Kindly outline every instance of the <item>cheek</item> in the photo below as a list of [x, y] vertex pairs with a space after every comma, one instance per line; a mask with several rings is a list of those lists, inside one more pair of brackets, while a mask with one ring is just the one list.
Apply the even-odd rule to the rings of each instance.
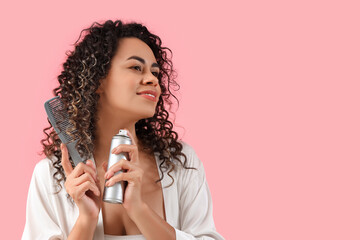
[[111, 87], [111, 91], [119, 93], [126, 95], [130, 95], [134, 93], [135, 92], [136, 94], [137, 82], [135, 78], [134, 80], [134, 77], [128, 74], [118, 74], [117, 77], [112, 79], [112, 83], [110, 87]]
[[122, 79], [118, 78], [114, 79], [113, 77], [109, 83], [106, 90], [106, 94], [105, 94], [107, 97], [109, 102], [114, 102], [116, 105], [119, 104], [127, 102], [136, 95], [136, 86], [137, 86], [135, 81], [130, 81], [128, 80], [124, 81], [125, 78]]

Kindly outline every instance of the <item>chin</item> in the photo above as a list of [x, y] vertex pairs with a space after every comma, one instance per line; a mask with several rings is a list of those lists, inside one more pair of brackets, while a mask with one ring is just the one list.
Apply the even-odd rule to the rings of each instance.
[[153, 117], [155, 113], [155, 110], [151, 111], [145, 111], [140, 113], [139, 116], [139, 120]]

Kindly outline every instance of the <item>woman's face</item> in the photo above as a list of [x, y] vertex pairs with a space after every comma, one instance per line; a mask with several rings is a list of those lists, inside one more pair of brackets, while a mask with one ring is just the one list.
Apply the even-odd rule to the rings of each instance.
[[154, 115], [156, 107], [161, 91], [157, 76], [158, 76], [160, 69], [157, 63], [154, 55], [150, 47], [138, 38], [130, 37], [132, 38], [123, 38], [119, 40], [119, 46], [116, 53], [111, 62], [111, 66], [107, 77], [102, 82], [97, 92], [100, 94], [100, 106], [109, 113], [117, 115], [120, 114], [126, 116], [127, 118], [140, 120], [140, 119], [152, 117]]

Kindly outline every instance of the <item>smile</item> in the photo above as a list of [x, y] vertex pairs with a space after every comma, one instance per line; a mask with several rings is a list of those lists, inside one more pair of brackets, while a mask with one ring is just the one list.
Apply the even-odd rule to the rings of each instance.
[[155, 97], [155, 96], [151, 94], [147, 93], [143, 94], [145, 95], [152, 96], [154, 99]]
[[146, 93], [142, 94], [137, 94], [145, 98], [154, 102], [156, 102], [156, 97], [154, 95]]
[[154, 102], [157, 102], [157, 98], [156, 98], [158, 94], [157, 93], [156, 91], [148, 89], [149, 90], [145, 90], [145, 89], [139, 92], [137, 92], [137, 95], [139, 95], [145, 98]]

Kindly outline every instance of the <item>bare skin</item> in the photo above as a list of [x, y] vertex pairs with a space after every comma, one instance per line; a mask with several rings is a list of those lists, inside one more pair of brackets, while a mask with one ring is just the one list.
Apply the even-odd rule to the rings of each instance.
[[[90, 161], [85, 164], [78, 164], [73, 170], [69, 162], [66, 148], [62, 147], [62, 161], [67, 179], [65, 186], [66, 190], [71, 196], [79, 208], [79, 217], [68, 238], [69, 239], [92, 239], [101, 207], [103, 216], [104, 233], [112, 235], [130, 235], [143, 234], [147, 240], [175, 239], [175, 229], [166, 222], [161, 184], [154, 181], [160, 178], [153, 153], [144, 151], [135, 133], [135, 123], [140, 119], [152, 117], [155, 112], [156, 105], [160, 94], [160, 88], [157, 77], [159, 69], [156, 65], [156, 60], [151, 49], [143, 42], [136, 38], [124, 38], [119, 41], [120, 45], [111, 62], [111, 67], [108, 75], [102, 82], [97, 92], [100, 96], [98, 107], [99, 120], [97, 124], [94, 158], [96, 166]], [[132, 140], [133, 145], [119, 145], [112, 153], [128, 152], [130, 160], [123, 160], [112, 166], [106, 172], [111, 139], [120, 129], [127, 129]], [[128, 185], [126, 189], [123, 204], [114, 204], [106, 203], [101, 200], [104, 188], [105, 178], [110, 186], [119, 181], [127, 181]], [[155, 97], [145, 97], [139, 93], [146, 90], [152, 90]], [[136, 59], [128, 59], [132, 56], [137, 56], [144, 59], [144, 63]], [[122, 169], [128, 171], [117, 175], [113, 174]]]
[[[159, 175], [154, 157], [146, 153], [142, 153], [139, 158], [144, 160], [140, 167], [144, 172], [143, 176], [141, 190], [142, 188], [141, 196], [144, 202], [146, 202], [162, 219], [166, 220], [162, 191], [160, 183], [155, 183], [156, 180], [159, 179]], [[142, 234], [136, 225], [129, 216], [124, 208], [122, 204], [114, 204], [102, 202], [101, 206], [103, 215], [104, 226], [104, 230], [105, 234], [116, 235], [133, 235]], [[104, 174], [105, 174], [107, 165], [105, 163], [102, 168], [97, 168], [98, 174], [100, 177], [100, 186], [105, 186], [105, 181]], [[102, 197], [104, 188], [101, 188], [101, 195]]]

